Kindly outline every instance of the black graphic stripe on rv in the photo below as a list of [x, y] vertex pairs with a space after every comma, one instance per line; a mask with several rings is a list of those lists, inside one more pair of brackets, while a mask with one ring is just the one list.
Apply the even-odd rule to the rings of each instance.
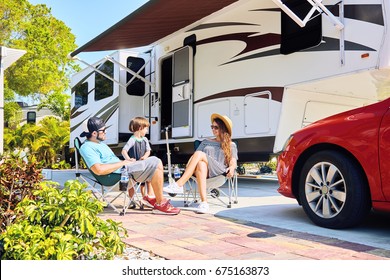
[[219, 22], [215, 23], [212, 23], [202, 24], [191, 29], [186, 32], [191, 32], [204, 29], [216, 28], [219, 27], [238, 26], [261, 26], [258, 24], [247, 23], [237, 22]]
[[[119, 97], [117, 97], [114, 99], [93, 115], [94, 116], [100, 116], [106, 122], [115, 112], [118, 109], [119, 105]], [[70, 128], [70, 130], [71, 132], [78, 128], [83, 122], [91, 116], [88, 116], [88, 117], [74, 126]], [[99, 115], [103, 112], [105, 112], [101, 115]]]
[[[323, 42], [317, 46], [309, 49], [298, 51], [301, 52], [313, 52], [334, 51], [339, 51], [340, 47], [338, 39], [327, 37], [323, 37]], [[276, 49], [258, 53], [232, 60], [220, 65], [224, 65], [237, 62], [264, 57], [266, 57], [280, 54], [280, 49], [278, 48]], [[376, 50], [366, 46], [349, 41], [345, 41], [345, 51], [376, 51]]]
[[[111, 101], [98, 111], [95, 115], [99, 115], [103, 112], [106, 111], [106, 113], [104, 113], [104, 115], [111, 116], [115, 110], [119, 107], [119, 97], [117, 97]], [[106, 118], [102, 117], [106, 122], [108, 119], [108, 117]]]
[[105, 112], [105, 113], [101, 115], [101, 118], [107, 122], [111, 117], [118, 109], [119, 107], [119, 103], [116, 104], [116, 105], [109, 110]]
[[74, 126], [72, 127], [70, 127], [70, 132], [72, 132], [77, 129], [80, 125], [83, 125], [81, 124], [92, 116], [90, 115], [88, 116], [80, 122]]
[[[282, 102], [284, 88], [282, 87], [252, 87], [248, 88], [243, 88], [231, 90], [214, 94], [201, 99], [195, 101], [194, 103], [199, 103], [220, 98], [235, 97], [240, 96], [244, 96], [248, 94], [257, 93], [264, 91], [270, 91], [271, 93], [271, 99], [278, 102]], [[263, 95], [262, 96], [258, 96], [255, 98], [268, 98], [267, 96]]]
[[71, 110], [71, 114], [70, 119], [76, 118], [77, 117], [86, 111], [87, 109], [80, 111], [76, 111], [77, 109], [75, 108]]
[[246, 32], [240, 33], [227, 34], [213, 37], [198, 41], [197, 45], [207, 44], [216, 42], [229, 41], [241, 41], [245, 43], [246, 47], [239, 53], [234, 56], [237, 56], [249, 52], [263, 48], [271, 46], [277, 46], [279, 47], [281, 39], [280, 34], [271, 33], [265, 34], [259, 34], [255, 32]]
[[[344, 18], [347, 18], [359, 21], [367, 22], [375, 24], [384, 26], [384, 20], [382, 6], [381, 4], [353, 4], [351, 5], [344, 5]], [[326, 7], [334, 16], [339, 17], [339, 5], [326, 5]], [[273, 11], [283, 12], [278, 7], [273, 9], [255, 9], [250, 11], [256, 12]]]

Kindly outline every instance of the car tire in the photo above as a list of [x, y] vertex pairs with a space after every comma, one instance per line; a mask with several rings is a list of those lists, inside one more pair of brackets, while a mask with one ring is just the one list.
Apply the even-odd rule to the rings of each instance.
[[366, 180], [361, 170], [355, 162], [346, 156], [335, 151], [322, 151], [312, 155], [304, 163], [300, 177], [299, 186], [299, 195], [302, 206], [306, 214], [316, 225], [327, 228], [338, 229], [351, 227], [361, 223], [371, 209], [370, 197]]

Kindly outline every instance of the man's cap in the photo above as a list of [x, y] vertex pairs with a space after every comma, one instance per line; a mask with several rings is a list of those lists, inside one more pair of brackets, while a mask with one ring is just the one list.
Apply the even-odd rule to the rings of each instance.
[[230, 136], [232, 135], [232, 129], [233, 125], [231, 119], [225, 115], [221, 115], [217, 113], [213, 113], [211, 116], [211, 122], [212, 122], [217, 118], [221, 120], [225, 125]]
[[97, 131], [106, 126], [105, 122], [100, 118], [98, 117], [92, 117], [87, 120], [83, 122], [83, 131], [80, 135], [80, 137], [90, 137], [91, 134], [95, 131]]

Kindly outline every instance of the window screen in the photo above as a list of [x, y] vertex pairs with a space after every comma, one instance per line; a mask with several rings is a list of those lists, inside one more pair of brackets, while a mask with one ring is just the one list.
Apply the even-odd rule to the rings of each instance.
[[76, 109], [82, 106], [87, 104], [88, 100], [88, 84], [89, 83], [85, 82], [81, 84], [77, 84], [73, 89], [73, 90], [75, 94], [75, 104], [74, 106]]
[[[301, 27], [290, 18], [287, 14], [282, 11], [281, 18], [281, 48], [280, 50], [282, 54], [288, 54], [312, 47], [317, 45], [321, 43], [322, 37], [322, 22], [321, 17], [317, 11], [312, 15], [312, 19], [308, 21], [305, 27]], [[306, 0], [285, 0], [284, 3], [287, 6], [299, 17], [303, 20], [307, 14], [308, 14], [312, 7]]]
[[173, 58], [173, 86], [185, 83], [189, 81], [189, 49], [190, 48], [186, 47], [174, 53]]
[[27, 112], [27, 123], [36, 123], [36, 112], [32, 111], [28, 111], [30, 112]]
[[[104, 76], [97, 72], [95, 74], [95, 101], [103, 99], [113, 95], [113, 81], [112, 81]], [[113, 76], [114, 69], [114, 65], [111, 61], [107, 61], [97, 68], [108, 76], [112, 78]]]
[[[135, 78], [127, 87], [127, 93], [130, 95], [143, 96], [145, 93], [145, 83], [141, 80], [137, 78]], [[145, 64], [145, 63], [144, 59], [137, 57], [128, 57], [127, 59], [126, 66], [131, 70], [137, 73]], [[126, 80], [126, 84], [132, 79], [134, 75], [130, 74], [132, 73], [127, 72]], [[138, 74], [145, 78], [145, 69], [144, 69]]]
[[173, 117], [174, 115], [173, 123], [173, 127], [178, 127], [187, 126], [189, 125], [188, 121], [189, 109], [189, 101], [188, 99], [186, 100], [180, 101], [173, 103]]

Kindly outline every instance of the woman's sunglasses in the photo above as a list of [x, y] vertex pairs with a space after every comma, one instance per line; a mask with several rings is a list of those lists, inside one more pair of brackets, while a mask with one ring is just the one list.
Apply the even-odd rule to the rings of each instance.
[[217, 130], [220, 128], [217, 126], [211, 125], [211, 129], [213, 130]]

